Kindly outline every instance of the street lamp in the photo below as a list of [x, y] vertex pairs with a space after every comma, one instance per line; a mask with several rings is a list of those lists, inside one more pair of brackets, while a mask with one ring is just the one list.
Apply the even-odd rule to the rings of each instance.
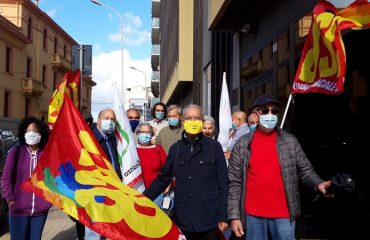
[[139, 72], [143, 74], [144, 75], [144, 79], [145, 83], [144, 81], [145, 87], [145, 97], [148, 101], [149, 96], [147, 84], [147, 80], [146, 75], [142, 70], [140, 70], [133, 66], [130, 66], [130, 68]]
[[130, 66], [130, 68], [139, 72], [143, 74], [144, 75], [145, 93], [145, 100], [143, 113], [144, 117], [144, 121], [146, 121], [146, 108], [148, 104], [149, 96], [147, 84], [147, 80], [146, 75], [142, 70], [140, 70], [133, 66]]
[[93, 3], [99, 6], [101, 6], [111, 10], [115, 12], [119, 18], [120, 19], [121, 31], [121, 69], [121, 74], [122, 88], [123, 104], [125, 103], [124, 86], [124, 50], [123, 46], [124, 40], [124, 32], [123, 28], [124, 28], [123, 22], [123, 18], [119, 11], [111, 7], [104, 4], [97, 0], [89, 0]]

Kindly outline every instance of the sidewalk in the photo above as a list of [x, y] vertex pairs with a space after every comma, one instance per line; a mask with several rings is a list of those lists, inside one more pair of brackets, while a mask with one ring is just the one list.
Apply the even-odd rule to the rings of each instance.
[[[77, 234], [75, 228], [75, 223], [64, 213], [58, 209], [52, 207], [49, 212], [45, 226], [43, 231], [42, 240], [73, 240], [77, 239]], [[0, 239], [3, 240], [10, 240], [10, 236], [8, 228], [3, 236], [3, 226], [1, 226]]]

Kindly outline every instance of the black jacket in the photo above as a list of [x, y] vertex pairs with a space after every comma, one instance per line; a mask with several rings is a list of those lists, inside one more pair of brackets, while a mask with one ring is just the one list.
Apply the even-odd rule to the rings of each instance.
[[97, 140], [108, 158], [111, 163], [114, 163], [116, 173], [122, 181], [122, 176], [120, 166], [118, 161], [117, 146], [116, 139], [114, 135], [107, 135], [107, 143], [111, 146], [113, 150], [112, 155], [113, 155], [113, 159], [110, 159], [110, 156], [108, 146], [107, 146], [103, 136], [97, 128], [96, 126], [92, 128], [92, 130]]
[[184, 231], [195, 232], [202, 232], [217, 228], [218, 222], [227, 222], [227, 206], [228, 184], [227, 167], [221, 145], [217, 142], [201, 135], [194, 141], [189, 141], [184, 134], [181, 140], [171, 146], [166, 162], [159, 175], [145, 191], [143, 194], [153, 200], [170, 184], [172, 173], [174, 169], [175, 157], [177, 155], [175, 171], [174, 175], [176, 180], [175, 193], [175, 203], [174, 207], [175, 217], [174, 219], [179, 228]]

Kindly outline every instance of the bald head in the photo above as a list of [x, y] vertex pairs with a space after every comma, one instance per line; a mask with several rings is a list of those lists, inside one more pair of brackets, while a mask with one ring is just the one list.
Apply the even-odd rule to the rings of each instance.
[[242, 111], [239, 111], [232, 114], [232, 119], [234, 122], [236, 126], [237, 127], [238, 127], [243, 124], [246, 123], [247, 119], [247, 115], [246, 113]]

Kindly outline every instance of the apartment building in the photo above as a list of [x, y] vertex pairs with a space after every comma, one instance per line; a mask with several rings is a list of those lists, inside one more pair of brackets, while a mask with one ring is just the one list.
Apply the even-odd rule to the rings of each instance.
[[[71, 48], [78, 43], [34, 3], [30, 0], [1, 0], [0, 5], [0, 93], [0, 122], [1, 128], [9, 128], [16, 132], [16, 127], [20, 120], [27, 116], [35, 116], [47, 121], [48, 105], [51, 97], [57, 85], [62, 79], [64, 74], [71, 70]], [[85, 76], [82, 92], [82, 99], [83, 113], [87, 114], [91, 112], [91, 92], [92, 86], [96, 85], [89, 76]]]

